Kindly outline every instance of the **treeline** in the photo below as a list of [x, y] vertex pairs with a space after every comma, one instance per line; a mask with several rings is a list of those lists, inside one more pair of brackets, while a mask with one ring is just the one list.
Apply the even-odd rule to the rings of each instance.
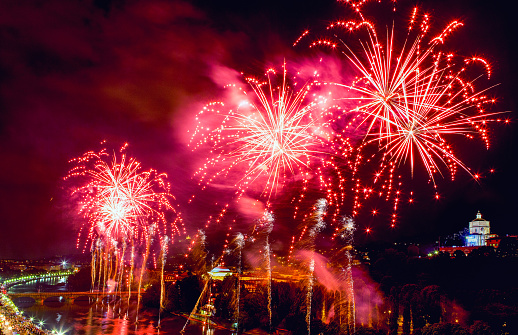
[[91, 288], [91, 267], [84, 267], [78, 272], [68, 276], [67, 281], [67, 287], [68, 291], [74, 292], [80, 292], [89, 291]]
[[[369, 253], [371, 264], [363, 269], [374, 282], [370, 286], [364, 283], [358, 267], [354, 280], [356, 307], [354, 325], [350, 322], [352, 316], [348, 313], [350, 300], [343, 291], [331, 291], [320, 285], [313, 287], [311, 303], [311, 334], [349, 334], [482, 335], [518, 334], [518, 290], [515, 273], [518, 261], [513, 252], [505, 253], [495, 253], [489, 248], [482, 248], [478, 252], [468, 256], [451, 257], [447, 254], [440, 254], [433, 258], [417, 257], [414, 249], [403, 252], [392, 249]], [[231, 323], [237, 321], [237, 306], [239, 302], [239, 325], [242, 330], [261, 328], [267, 331], [270, 327], [267, 287], [265, 282], [248, 290], [242, 282], [238, 303], [236, 295], [237, 281], [235, 277], [229, 277], [222, 281], [211, 282], [210, 293], [214, 297], [212, 301], [214, 318]], [[306, 321], [308, 286], [306, 282], [286, 283], [273, 281], [272, 286], [272, 310], [271, 327], [290, 330], [294, 334], [308, 334]], [[203, 290], [205, 279], [192, 275], [168, 287], [167, 300], [167, 309], [175, 312], [190, 313]], [[209, 300], [203, 297], [204, 305]]]
[[[267, 281], [254, 283], [242, 281], [238, 290], [237, 276], [230, 276], [221, 281], [215, 280], [207, 281], [207, 274], [197, 275], [191, 273], [175, 283], [167, 283], [165, 293], [165, 311], [190, 314], [199, 300], [197, 311], [208, 313], [217, 323], [230, 325], [239, 322], [240, 331], [259, 328], [266, 331], [279, 328], [288, 330], [295, 334], [308, 334], [307, 313], [311, 311], [310, 325], [312, 334], [326, 334], [348, 335], [352, 334], [391, 335], [399, 334], [410, 335], [493, 335], [518, 334], [518, 290], [515, 273], [518, 263], [518, 258], [511, 254], [501, 255], [483, 247], [479, 252], [469, 256], [441, 254], [431, 258], [420, 257], [413, 246], [407, 250], [379, 249], [369, 251], [370, 265], [354, 266], [354, 300], [347, 295], [344, 284], [338, 289], [326, 289], [322, 284], [315, 284], [308, 300], [308, 282], [271, 282], [271, 305]], [[150, 281], [142, 300], [145, 306], [158, 308], [160, 299], [160, 276], [149, 276]], [[76, 275], [69, 278], [69, 286], [83, 289], [90, 286], [89, 269], [85, 268]]]
[[[203, 302], [199, 305], [200, 309], [208, 311], [216, 322], [230, 324], [236, 323], [239, 318], [239, 329], [243, 331], [258, 328], [268, 331], [280, 328], [288, 330], [295, 334], [307, 334], [309, 329], [306, 320], [309, 305], [307, 283], [303, 282], [279, 282], [273, 281], [271, 285], [271, 318], [270, 320], [268, 287], [266, 282], [248, 287], [242, 282], [238, 293], [236, 276], [230, 276], [221, 281], [217, 280], [209, 282], [210, 289], [203, 290], [207, 282], [199, 276], [191, 275], [173, 284], [168, 286], [165, 310], [170, 312], [190, 314], [200, 297]], [[349, 301], [342, 291], [327, 291], [322, 285], [316, 285], [311, 292], [311, 320], [310, 325], [312, 334], [352, 334], [352, 327], [348, 316]], [[147, 291], [144, 301], [151, 307], [158, 307], [157, 297], [160, 293], [160, 285], [156, 282]], [[207, 306], [210, 300], [213, 309]]]
[[397, 334], [398, 330], [403, 334], [461, 334], [465, 335], [472, 334], [518, 334], [518, 289], [516, 282], [515, 270], [518, 265], [518, 258], [514, 256], [514, 247], [496, 252], [491, 246], [466, 256], [457, 254], [455, 258], [446, 253], [430, 258], [418, 258], [410, 248], [405, 252], [389, 249], [369, 253], [371, 264], [368, 268], [371, 277], [379, 284], [379, 288], [390, 305], [391, 315], [389, 323], [389, 334]]
[[[463, 313], [437, 285], [420, 286], [415, 284], [408, 284], [392, 287], [386, 296], [379, 292], [370, 292], [358, 277], [355, 281], [356, 287], [354, 301], [356, 308], [354, 316], [351, 314], [353, 301], [342, 291], [331, 291], [319, 284], [313, 288], [311, 298], [311, 318], [310, 325], [312, 334], [335, 335], [389, 335], [401, 334], [434, 335], [461, 335], [504, 334], [494, 330], [487, 321], [477, 320], [468, 324]], [[166, 310], [175, 313], [191, 313], [199, 298], [202, 303], [198, 305], [198, 310], [207, 310], [213, 320], [221, 324], [231, 324], [239, 321], [239, 329], [243, 331], [259, 328], [267, 331], [271, 329], [285, 329], [295, 335], [308, 333], [307, 315], [308, 309], [308, 287], [306, 282], [272, 282], [271, 291], [271, 322], [268, 307], [268, 288], [266, 283], [255, 285], [254, 289], [248, 289], [242, 284], [238, 300], [237, 293], [237, 277], [228, 277], [221, 281], [209, 281], [210, 290], [204, 288], [206, 281], [199, 276], [191, 275], [169, 286], [167, 291]], [[159, 286], [157, 282], [149, 288], [143, 301], [150, 307], [158, 307]], [[376, 298], [384, 295], [382, 301]]]

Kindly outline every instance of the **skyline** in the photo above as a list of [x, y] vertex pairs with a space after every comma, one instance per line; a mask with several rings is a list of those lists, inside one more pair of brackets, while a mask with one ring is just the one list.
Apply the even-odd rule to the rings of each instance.
[[[183, 207], [198, 187], [191, 176], [198, 163], [189, 148], [185, 148], [186, 128], [192, 128], [192, 119], [204, 104], [218, 97], [222, 86], [233, 80], [236, 73], [262, 74], [268, 65], [279, 67], [284, 59], [289, 65], [302, 61], [310, 52], [292, 48], [293, 41], [306, 29], [318, 26], [335, 18], [334, 9], [346, 6], [329, 2], [297, 5], [296, 1], [287, 1], [278, 6], [271, 2], [244, 4], [234, 1], [220, 7], [208, 1], [182, 2], [98, 2], [88, 3], [51, 1], [44, 4], [28, 3], [4, 3], [0, 16], [4, 42], [0, 47], [1, 85], [0, 151], [3, 161], [0, 176], [0, 212], [1, 218], [0, 256], [6, 258], [15, 256], [32, 257], [75, 251], [78, 223], [66, 195], [63, 179], [70, 168], [68, 161], [90, 150], [97, 150], [101, 141], [106, 140], [115, 147], [129, 142], [129, 152], [146, 167], [168, 174], [171, 190]], [[492, 224], [492, 230], [501, 234], [517, 232], [512, 209], [518, 197], [514, 191], [518, 186], [513, 148], [516, 143], [515, 123], [495, 130], [491, 135], [492, 146], [487, 152], [482, 141], [460, 146], [457, 152], [463, 161], [475, 171], [486, 172], [495, 169], [478, 183], [461, 170], [453, 182], [446, 177], [438, 183], [440, 200], [435, 202], [433, 189], [418, 174], [411, 180], [408, 166], [400, 168], [406, 182], [413, 185], [416, 204], [400, 206], [398, 226], [389, 234], [384, 233], [390, 221], [385, 217], [373, 216], [356, 221], [359, 227], [371, 227], [372, 233], [367, 236], [358, 229], [358, 241], [436, 238], [441, 234], [447, 235], [463, 229], [479, 210]], [[512, 43], [517, 35], [511, 27], [511, 5], [491, 5], [481, 1], [471, 2], [462, 0], [454, 3], [428, 1], [421, 4], [439, 26], [458, 17], [466, 23], [448, 43], [469, 54], [483, 54], [493, 64], [493, 77], [486, 86], [499, 85], [489, 91], [498, 101], [491, 111], [512, 111], [509, 116], [513, 119], [516, 103], [512, 79], [518, 72], [512, 59], [517, 47]], [[182, 207], [187, 230], [191, 233], [204, 226], [207, 213], [197, 213], [198, 208]], [[278, 220], [274, 228], [281, 234], [293, 229]], [[222, 194], [212, 190], [199, 195], [207, 201]], [[402, 16], [409, 14], [404, 9], [408, 1], [395, 3]]]

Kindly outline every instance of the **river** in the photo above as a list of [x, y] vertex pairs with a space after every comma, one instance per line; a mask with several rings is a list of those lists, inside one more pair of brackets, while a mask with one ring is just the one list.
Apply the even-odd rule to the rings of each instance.
[[[138, 315], [138, 323], [136, 323], [136, 302], [130, 304], [129, 311], [125, 303], [112, 305], [103, 304], [99, 303], [85, 306], [74, 304], [49, 303], [44, 305], [19, 302], [14, 301], [27, 317], [33, 317], [36, 324], [42, 321], [44, 329], [55, 330], [61, 334], [79, 335], [114, 334], [122, 334], [126, 335], [135, 334], [179, 334], [186, 322], [185, 318], [169, 314], [162, 314], [160, 320], [160, 328], [158, 327], [159, 319], [158, 310], [148, 309], [141, 309]], [[66, 278], [55, 278], [44, 281], [34, 281], [29, 283], [16, 285], [9, 289], [7, 293], [19, 293], [43, 291], [48, 292], [66, 292]], [[207, 329], [203, 324], [196, 322], [190, 322], [185, 329], [185, 335], [228, 335], [235, 334], [228, 330], [215, 328]]]

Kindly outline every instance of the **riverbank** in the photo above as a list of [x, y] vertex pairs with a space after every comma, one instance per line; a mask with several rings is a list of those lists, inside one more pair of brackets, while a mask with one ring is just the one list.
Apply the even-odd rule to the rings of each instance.
[[28, 335], [49, 335], [51, 333], [42, 329], [32, 322], [34, 320], [23, 315], [23, 311], [20, 311], [16, 305], [6, 295], [2, 293], [0, 299], [1, 306], [0, 307], [0, 333], [7, 335], [15, 334]]

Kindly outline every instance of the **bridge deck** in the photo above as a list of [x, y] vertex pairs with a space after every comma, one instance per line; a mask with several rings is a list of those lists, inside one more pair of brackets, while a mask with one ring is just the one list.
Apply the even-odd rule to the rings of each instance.
[[137, 295], [139, 291], [135, 291], [127, 292], [129, 291], [115, 292], [94, 292], [87, 291], [83, 292], [36, 292], [14, 293], [8, 293], [9, 296], [14, 298], [17, 297], [41, 297], [62, 296], [66, 297], [67, 296], [73, 297], [86, 296], [96, 296], [94, 297], [114, 295], [119, 296], [126, 296], [129, 294], [133, 295]]

